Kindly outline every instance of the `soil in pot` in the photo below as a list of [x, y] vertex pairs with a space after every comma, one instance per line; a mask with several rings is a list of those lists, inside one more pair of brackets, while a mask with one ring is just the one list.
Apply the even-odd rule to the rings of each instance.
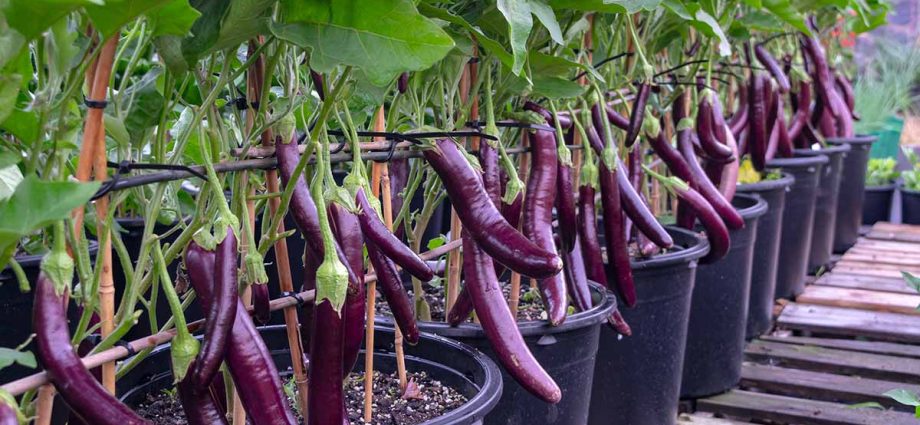
[[833, 252], [843, 253], [855, 243], [859, 235], [862, 206], [864, 202], [864, 194], [866, 171], [872, 145], [877, 140], [877, 136], [871, 135], [858, 135], [852, 138], [828, 138], [828, 144], [848, 144], [851, 149], [844, 160], [840, 186], [841, 190], [839, 195], [834, 235]]
[[699, 266], [693, 291], [681, 388], [681, 398], [694, 399], [723, 392], [735, 386], [740, 380], [747, 321], [752, 265], [759, 218], [767, 212], [767, 202], [757, 197], [738, 193], [731, 202], [744, 219], [745, 228], [730, 231], [731, 247], [726, 256], [714, 263]]
[[[598, 284], [591, 284], [594, 307], [584, 312], [576, 312], [570, 307], [568, 318], [561, 326], [551, 327], [542, 319], [543, 309], [541, 302], [529, 289], [527, 279], [522, 279], [522, 290], [518, 326], [525, 341], [536, 359], [559, 386], [562, 392], [562, 400], [556, 404], [548, 404], [527, 392], [511, 377], [502, 371], [504, 390], [499, 404], [485, 420], [485, 424], [525, 424], [582, 425], [586, 423], [590, 400], [594, 367], [601, 325], [615, 307], [615, 298]], [[437, 334], [473, 346], [492, 358], [496, 358], [491, 346], [480, 326], [472, 323], [464, 323], [452, 328], [446, 322], [419, 322], [419, 327], [422, 331]], [[381, 323], [391, 323], [388, 316], [380, 315], [377, 320]], [[444, 298], [441, 288], [434, 289], [436, 297]], [[433, 306], [432, 315], [436, 317], [437, 307]], [[524, 320], [537, 316], [541, 320]], [[502, 285], [507, 292], [510, 285]]]
[[887, 185], [879, 186], [868, 186], [865, 188], [864, 199], [862, 209], [862, 225], [871, 225], [881, 221], [889, 221], [891, 216], [891, 205], [896, 185], [892, 183]]
[[638, 301], [635, 308], [620, 310], [632, 329], [632, 336], [623, 337], [609, 329], [601, 329], [591, 397], [589, 425], [674, 425], [677, 419], [679, 394], [692, 292], [696, 276], [697, 260], [709, 252], [708, 242], [696, 233], [682, 229], [669, 227], [676, 246], [671, 252], [632, 262]]
[[774, 179], [768, 179], [755, 183], [739, 185], [738, 192], [756, 195], [768, 203], [767, 212], [759, 218], [754, 246], [754, 256], [757, 266], [752, 269], [746, 333], [746, 338], [751, 339], [766, 333], [772, 325], [772, 314], [775, 298], [774, 299], [783, 215], [786, 199], [786, 194], [795, 179], [789, 174], [783, 174]]
[[803, 291], [809, 253], [811, 246], [814, 219], [815, 205], [820, 177], [823, 167], [828, 161], [826, 156], [805, 157], [774, 159], [767, 164], [772, 168], [777, 168], [793, 176], [795, 180], [787, 193], [783, 215], [776, 283], [774, 298], [792, 298]]
[[[495, 406], [502, 391], [498, 367], [484, 355], [462, 344], [432, 335], [423, 335], [416, 346], [404, 345], [407, 372], [415, 378], [423, 399], [401, 400], [398, 388], [398, 380], [395, 376], [396, 360], [393, 350], [393, 329], [377, 326], [374, 343], [375, 389], [384, 398], [376, 399], [375, 417], [381, 420], [372, 423], [385, 424], [399, 423], [435, 425], [450, 424], [476, 424]], [[117, 383], [120, 397], [127, 404], [148, 415], [160, 414], [164, 418], [184, 417], [179, 404], [169, 400], [172, 386], [168, 346], [161, 346]], [[259, 329], [281, 374], [287, 377], [292, 373], [290, 367], [290, 353], [287, 348], [286, 330], [284, 326], [266, 326]], [[356, 402], [358, 407], [349, 407], [349, 416], [363, 415], [363, 361], [359, 361], [346, 383], [346, 396], [350, 406]], [[440, 409], [437, 415], [426, 413], [426, 406], [436, 401]], [[292, 385], [285, 385], [292, 389], [288, 393], [289, 402], [295, 396]], [[401, 415], [398, 419], [386, 418], [386, 414]], [[427, 412], [437, 409], [432, 405]], [[364, 422], [351, 420], [356, 425]], [[422, 419], [413, 423], [412, 418]]]
[[850, 144], [838, 144], [815, 150], [795, 150], [796, 155], [804, 157], [826, 155], [829, 161], [822, 169], [818, 185], [818, 191], [815, 203], [815, 208], [812, 238], [808, 259], [808, 270], [814, 273], [829, 265], [833, 249], [838, 201], [841, 185], [841, 174], [845, 160], [850, 151]]
[[901, 195], [902, 219], [902, 223], [907, 224], [920, 224], [920, 191], [910, 190], [903, 187], [900, 189]]

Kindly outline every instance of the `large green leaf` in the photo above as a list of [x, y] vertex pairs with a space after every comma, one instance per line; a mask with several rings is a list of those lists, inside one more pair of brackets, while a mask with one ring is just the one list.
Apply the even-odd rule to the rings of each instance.
[[100, 184], [96, 182], [88, 183], [43, 181], [33, 175], [29, 175], [17, 187], [12, 197], [6, 201], [0, 202], [0, 268], [4, 267], [11, 253], [22, 236], [49, 225], [55, 221], [68, 217], [72, 209], [87, 202], [96, 191]]
[[249, 40], [258, 35], [267, 31], [268, 19], [273, 6], [277, 0], [231, 0], [227, 15], [221, 25], [216, 48], [221, 49], [236, 46]]
[[[201, 15], [192, 26], [191, 30], [192, 36], [183, 39], [181, 47], [182, 53], [188, 65], [194, 64], [198, 59], [202, 55], [209, 51], [216, 43], [218, 39], [220, 31], [222, 19], [226, 14], [229, 7], [230, 3], [225, 0], [191, 0], [190, 3]], [[177, 62], [173, 60], [174, 65]]]
[[531, 11], [528, 2], [524, 1], [510, 0], [498, 0], [497, 5], [498, 9], [505, 18], [508, 24], [508, 29], [511, 48], [514, 60], [512, 68], [512, 72], [517, 75], [520, 75], [526, 60], [527, 52], [527, 40], [532, 29], [533, 23]]
[[654, 11], [660, 4], [662, 0], [604, 0], [605, 4], [617, 5], [623, 7], [627, 12], [631, 14], [643, 11]]
[[37, 38], [43, 31], [68, 14], [84, 6], [104, 4], [102, 0], [0, 0], [0, 15], [4, 16], [9, 26], [28, 39]]
[[108, 37], [114, 34], [124, 25], [132, 21], [138, 17], [146, 13], [169, 3], [172, 0], [125, 0], [117, 2], [110, 2], [104, 5], [90, 5], [85, 7], [86, 11], [96, 28], [104, 37]]
[[15, 349], [4, 347], [0, 347], [0, 370], [1, 370], [15, 363], [28, 368], [35, 368], [37, 365], [36, 359], [33, 353], [20, 351]]
[[439, 26], [419, 13], [411, 0], [381, 0], [373, 2], [363, 2], [356, 0], [284, 0], [283, 5], [285, 23], [272, 22], [269, 27], [276, 36], [311, 50], [310, 66], [320, 72], [327, 72], [339, 65], [350, 65], [362, 69], [371, 81], [377, 85], [387, 84], [400, 73], [425, 69], [444, 57], [454, 46], [452, 39]]
[[799, 30], [807, 33], [811, 33], [805, 22], [804, 16], [793, 6], [789, 0], [762, 0], [764, 8], [777, 17], [787, 23]]
[[509, 69], [513, 68], [514, 62], [513, 57], [501, 44], [484, 33], [481, 29], [474, 26], [462, 17], [453, 14], [448, 11], [422, 2], [419, 6], [419, 11], [426, 16], [443, 20], [458, 26], [467, 31], [472, 32], [478, 43], [493, 56], [497, 57], [502, 64]]
[[534, 75], [532, 79], [533, 83], [533, 93], [544, 96], [551, 99], [566, 99], [581, 96], [585, 91], [586, 87], [579, 84], [566, 78], [561, 78], [552, 76], [540, 75]]
[[188, 0], [169, 0], [169, 2], [147, 14], [148, 21], [150, 22], [153, 36], [167, 35], [186, 36], [190, 31], [193, 24], [202, 14], [190, 5]]
[[39, 127], [38, 118], [33, 111], [26, 111], [15, 107], [9, 114], [6, 120], [0, 123], [0, 128], [9, 132], [29, 145], [37, 140], [39, 132]]
[[624, 1], [606, 2], [602, 0], [549, 0], [549, 5], [555, 9], [567, 9], [588, 12], [621, 13], [629, 13], [625, 5], [620, 3], [634, 3], [631, 1]]
[[904, 405], [911, 406], [920, 406], [920, 399], [917, 394], [907, 390], [903, 389], [893, 389], [884, 393], [883, 395], [887, 396]]
[[553, 41], [558, 44], [564, 44], [562, 32], [552, 8], [543, 0], [528, 0], [531, 11], [548, 31]]
[[731, 47], [719, 23], [713, 16], [708, 13], [697, 3], [686, 3], [682, 0], [663, 0], [662, 4], [673, 13], [685, 20], [708, 37], [714, 37], [718, 42], [718, 51], [720, 55], [725, 56], [729, 55]]
[[8, 116], [12, 113], [15, 106], [15, 102], [18, 94], [22, 78], [22, 76], [18, 74], [13, 74], [9, 75], [0, 75], [0, 123], [4, 122]]
[[22, 174], [18, 166], [14, 164], [0, 167], [0, 201], [6, 200], [12, 196], [16, 188], [22, 182], [23, 178]]

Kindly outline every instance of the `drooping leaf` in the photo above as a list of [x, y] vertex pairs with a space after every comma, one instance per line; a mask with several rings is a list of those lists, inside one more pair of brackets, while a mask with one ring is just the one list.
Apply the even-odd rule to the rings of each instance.
[[8, 114], [7, 119], [0, 123], [0, 129], [6, 130], [27, 143], [31, 143], [37, 140], [39, 131], [39, 127], [38, 118], [35, 113], [15, 107]]
[[226, 14], [229, 7], [230, 3], [225, 0], [190, 0], [190, 4], [202, 15], [193, 23], [191, 30], [192, 35], [183, 39], [182, 44], [182, 53], [188, 65], [194, 64], [200, 56], [204, 54], [214, 47], [217, 42], [219, 36], [222, 19]]
[[526, 1], [506, 0], [498, 0], [497, 5], [498, 9], [506, 19], [508, 27], [510, 43], [514, 60], [512, 68], [512, 72], [519, 76], [525, 64], [527, 53], [527, 40], [532, 29], [533, 23], [532, 14], [529, 5]]
[[804, 16], [793, 6], [789, 0], [763, 0], [763, 7], [764, 7], [777, 17], [797, 29], [806, 33], [810, 33], [811, 32], [805, 22]]
[[722, 30], [721, 27], [716, 19], [708, 13], [701, 9], [696, 12], [695, 19], [690, 23], [708, 35], [716, 37], [718, 41], [718, 51], [721, 56], [729, 56], [731, 53], [731, 47], [726, 36]]
[[3, 201], [11, 197], [17, 186], [23, 181], [23, 176], [18, 166], [16, 165], [7, 165], [0, 168], [0, 201]]
[[109, 114], [104, 114], [104, 125], [107, 136], [108, 135], [121, 147], [128, 147], [131, 140], [130, 136], [122, 120]]
[[534, 75], [532, 79], [533, 83], [532, 89], [534, 93], [544, 96], [551, 99], [562, 99], [573, 98], [584, 94], [586, 87], [568, 79], [551, 76], [541, 75]]
[[0, 203], [0, 268], [5, 266], [9, 256], [21, 237], [56, 221], [68, 217], [72, 209], [87, 202], [100, 186], [98, 182], [86, 183], [51, 181], [43, 181], [33, 175], [29, 175], [18, 185], [12, 197]]
[[911, 406], [920, 406], [920, 398], [917, 394], [907, 390], [903, 389], [892, 389], [882, 394], [887, 396], [904, 405]]
[[532, 13], [548, 31], [553, 41], [558, 44], [564, 44], [562, 32], [553, 10], [544, 0], [528, 0], [529, 5]]
[[14, 74], [10, 75], [0, 75], [0, 123], [4, 122], [14, 109], [22, 78], [22, 76], [18, 74]]
[[7, 24], [28, 40], [38, 37], [46, 29], [70, 13], [84, 6], [103, 5], [103, 0], [8, 0], [0, 3], [0, 14], [6, 18]]
[[28, 368], [35, 368], [37, 365], [36, 359], [33, 353], [20, 351], [10, 348], [4, 347], [0, 347], [0, 370], [1, 370], [15, 363]]
[[662, 0], [603, 0], [607, 4], [618, 5], [624, 8], [628, 13], [633, 14], [642, 11], [654, 11], [660, 4]]
[[452, 39], [436, 24], [419, 13], [411, 0], [383, 0], [369, 3], [355, 0], [287, 0], [282, 3], [285, 23], [271, 22], [270, 29], [276, 36], [311, 50], [310, 66], [320, 72], [328, 72], [338, 65], [350, 65], [362, 69], [373, 83], [379, 85], [387, 84], [402, 72], [425, 69], [444, 57], [454, 46]]
[[629, 13], [626, 7], [623, 3], [628, 3], [632, 4], [634, 2], [627, 0], [621, 0], [609, 2], [601, 0], [549, 0], [550, 6], [555, 9], [565, 9], [589, 12], [622, 13]]
[[183, 55], [182, 46], [183, 39], [181, 37], [172, 35], [164, 35], [154, 38], [153, 42], [158, 55], [163, 61], [168, 70], [174, 74], [181, 75], [187, 71], [189, 66], [185, 56]]
[[[738, 19], [732, 22], [732, 26], [729, 30], [729, 35], [735, 38], [745, 38], [750, 35], [750, 30], [766, 32], [780, 32], [785, 30], [782, 21], [774, 15], [764, 11], [753, 11], [749, 13], [746, 13]], [[744, 31], [739, 35], [738, 33]]]
[[236, 46], [247, 41], [258, 35], [266, 32], [268, 20], [272, 7], [278, 0], [231, 0], [227, 14], [222, 23], [217, 42], [216, 48], [221, 49]]
[[121, 95], [125, 102], [130, 102], [130, 106], [124, 120], [124, 125], [131, 137], [132, 143], [139, 143], [141, 137], [146, 130], [156, 125], [166, 104], [166, 99], [157, 89], [156, 82], [163, 69], [159, 67], [154, 67], [149, 71], [136, 83], [126, 89]]
[[486, 50], [492, 55], [497, 57], [502, 64], [510, 70], [514, 64], [514, 60], [511, 54], [498, 42], [487, 35], [480, 29], [474, 26], [463, 18], [453, 14], [448, 11], [422, 2], [418, 6], [421, 13], [426, 16], [443, 20], [455, 25], [459, 26], [475, 35], [476, 41]]
[[49, 78], [55, 79], [64, 78], [73, 67], [74, 63], [80, 60], [76, 57], [81, 53], [79, 47], [76, 43], [78, 32], [65, 20], [60, 20], [51, 26], [48, 36], [44, 37], [45, 54], [47, 59], [44, 63], [47, 64], [48, 70]]
[[96, 29], [106, 38], [116, 33], [124, 25], [130, 22], [149, 11], [154, 10], [170, 2], [172, 0], [124, 0], [117, 2], [110, 2], [103, 5], [92, 5], [86, 6], [86, 11], [93, 23]]
[[169, 2], [147, 14], [147, 18], [152, 28], [152, 36], [168, 35], [183, 36], [188, 35], [194, 23], [202, 14], [190, 5], [188, 0], [169, 0]]

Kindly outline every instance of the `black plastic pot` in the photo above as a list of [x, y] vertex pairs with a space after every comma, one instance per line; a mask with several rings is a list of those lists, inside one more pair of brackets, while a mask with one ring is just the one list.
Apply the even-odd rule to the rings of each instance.
[[[617, 303], [600, 285], [592, 284], [594, 307], [588, 311], [571, 314], [561, 326], [551, 327], [544, 321], [525, 321], [517, 323], [521, 333], [534, 356], [559, 386], [562, 392], [562, 400], [555, 405], [546, 403], [527, 392], [502, 369], [502, 377], [504, 384], [502, 397], [495, 409], [485, 420], [486, 424], [525, 424], [582, 425], [586, 422], [592, 387], [592, 381], [601, 326]], [[494, 360], [495, 354], [479, 324], [465, 323], [453, 328], [442, 322], [420, 322], [419, 326], [422, 331], [439, 335], [473, 346]], [[378, 316], [378, 323], [392, 323], [391, 318]]]
[[[466, 345], [430, 334], [422, 334], [420, 341], [416, 346], [404, 345], [406, 369], [410, 371], [424, 371], [431, 377], [458, 391], [469, 399], [466, 404], [442, 416], [423, 423], [429, 425], [461, 424], [466, 425], [481, 424], [483, 419], [495, 406], [502, 392], [502, 383], [498, 368], [488, 357]], [[135, 406], [144, 400], [147, 394], [173, 388], [169, 347], [165, 345], [154, 350], [148, 358], [118, 381], [117, 390], [122, 400], [130, 406]], [[277, 367], [285, 375], [289, 374], [291, 360], [284, 326], [268, 326], [260, 328], [261, 334], [270, 350]], [[375, 333], [374, 352], [374, 369], [390, 374], [396, 370], [396, 360], [393, 348], [394, 331], [390, 328], [377, 326]], [[358, 361], [355, 372], [363, 371], [364, 361]], [[365, 355], [362, 349], [361, 358]]]
[[[31, 324], [32, 320], [33, 292], [21, 293], [18, 282], [11, 268], [7, 267], [0, 271], [0, 347], [9, 348], [14, 348], [26, 341], [33, 332]], [[45, 255], [21, 255], [13, 258], [20, 265], [30, 285], [34, 285], [40, 272], [40, 262]], [[36, 370], [27, 368], [15, 363], [7, 367], [0, 369], [0, 383], [10, 382], [36, 372]], [[67, 312], [72, 333], [80, 319], [80, 312], [72, 298]], [[94, 262], [98, 247], [96, 241], [90, 240], [89, 245], [90, 260]], [[36, 352], [34, 340], [24, 350]]]
[[890, 220], [892, 199], [896, 188], [896, 184], [892, 183], [887, 185], [877, 186], [866, 186], [864, 192], [864, 199], [862, 207], [862, 225], [871, 225], [877, 222]]
[[858, 238], [861, 221], [861, 214], [864, 197], [865, 178], [871, 146], [877, 140], [877, 136], [871, 135], [859, 135], [852, 138], [832, 138], [827, 140], [830, 144], [849, 145], [851, 149], [844, 159], [837, 210], [837, 215], [834, 234], [833, 251], [841, 253], [853, 246]]
[[744, 219], [745, 228], [730, 231], [731, 249], [719, 262], [699, 266], [693, 288], [681, 387], [681, 399], [694, 399], [724, 392], [735, 386], [740, 380], [747, 321], [752, 265], [759, 219], [767, 212], [767, 202], [753, 195], [737, 194], [731, 202]]
[[808, 157], [825, 155], [828, 159], [828, 163], [822, 168], [815, 205], [814, 221], [811, 246], [809, 251], [808, 268], [809, 272], [816, 272], [830, 263], [834, 240], [838, 202], [838, 195], [840, 191], [841, 173], [845, 159], [848, 155], [850, 150], [850, 144], [836, 144], [817, 150], [795, 150], [796, 156]]
[[637, 293], [637, 304], [634, 308], [620, 310], [634, 333], [629, 337], [622, 337], [608, 329], [602, 329], [594, 372], [595, 378], [591, 398], [589, 425], [674, 425], [677, 419], [679, 394], [692, 292], [696, 275], [697, 261], [709, 251], [708, 242], [696, 233], [677, 228], [668, 228], [676, 246], [670, 252], [632, 263]]
[[806, 275], [814, 221], [815, 204], [822, 167], [828, 162], [827, 156], [815, 156], [811, 157], [803, 157], [776, 159], [769, 162], [768, 167], [778, 168], [796, 178], [787, 194], [783, 215], [779, 257], [777, 264], [777, 272], [775, 298], [791, 298], [801, 293], [804, 289], [804, 280]]
[[920, 191], [910, 190], [903, 187], [900, 188], [901, 195], [902, 215], [902, 223], [907, 224], [920, 224]]
[[774, 180], [768, 180], [751, 184], [739, 185], [737, 189], [739, 193], [753, 194], [763, 199], [767, 204], [767, 212], [758, 219], [756, 238], [754, 246], [754, 256], [757, 266], [752, 268], [746, 332], [746, 338], [751, 339], [763, 334], [770, 329], [772, 322], [772, 313], [776, 284], [777, 270], [783, 214], [787, 192], [795, 180], [793, 176], [785, 172], [781, 178]]

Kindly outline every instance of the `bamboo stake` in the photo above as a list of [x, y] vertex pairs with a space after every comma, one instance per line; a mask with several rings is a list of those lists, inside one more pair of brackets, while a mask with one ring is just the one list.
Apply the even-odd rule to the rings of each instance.
[[[373, 364], [374, 330], [376, 295], [376, 281], [368, 284], [366, 289], [367, 295], [367, 311], [365, 343], [365, 368], [364, 391], [364, 422], [371, 422], [373, 414]], [[374, 131], [384, 131], [385, 127], [385, 112], [382, 105], [377, 111], [374, 120]], [[372, 165], [372, 183], [371, 181], [372, 192], [377, 193], [380, 181], [380, 169], [377, 162]], [[375, 141], [382, 141], [382, 138], [374, 138]], [[370, 272], [373, 267], [369, 267]]]
[[[374, 165], [380, 167], [380, 200], [382, 205], [384, 220], [388, 230], [392, 231], [393, 225], [392, 206], [391, 202], [392, 200], [391, 187], [387, 163], [375, 163]], [[405, 357], [403, 349], [403, 335], [397, 326], [395, 332], [394, 341], [397, 364], [397, 369], [401, 390], [405, 391], [407, 384], [407, 374], [405, 364]]]
[[[510, 280], [511, 287], [509, 297], [509, 305], [512, 315], [516, 320], [519, 308], [521, 285], [521, 275], [516, 272], [512, 272]], [[526, 173], [529, 157], [526, 153], [521, 155], [520, 162], [522, 172]], [[527, 129], [522, 129], [520, 135], [522, 148], [526, 148], [528, 144]], [[526, 196], [526, 186], [521, 189], [525, 192], [523, 196]], [[531, 285], [536, 285], [535, 281], [531, 279]], [[519, 176], [526, 181], [526, 175]]]
[[[461, 273], [460, 269], [462, 258], [462, 251], [455, 251], [448, 256], [447, 269], [447, 279], [445, 307], [446, 311], [450, 311], [455, 303], [459, 292]], [[462, 103], [466, 103], [470, 96], [471, 78], [471, 71], [470, 64], [467, 64], [460, 79], [460, 95]], [[459, 240], [462, 230], [462, 226], [453, 204], [451, 209], [450, 230], [451, 241]]]

